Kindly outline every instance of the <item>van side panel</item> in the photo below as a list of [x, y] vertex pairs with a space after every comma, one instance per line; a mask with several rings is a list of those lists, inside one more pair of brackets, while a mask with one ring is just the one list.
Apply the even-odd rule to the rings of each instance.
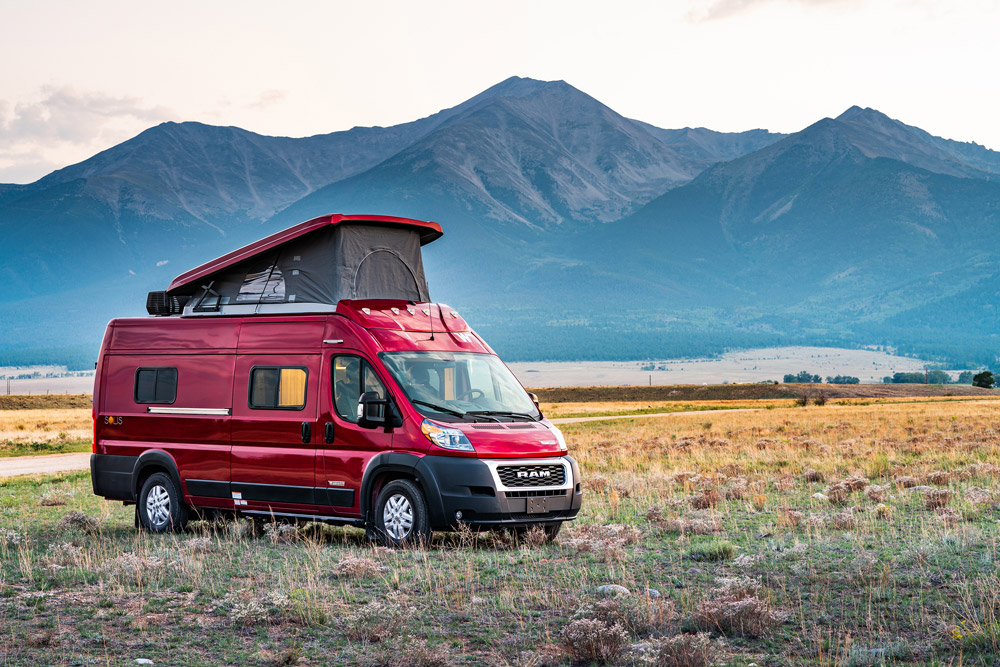
[[[232, 397], [233, 412], [232, 425], [232, 491], [240, 509], [247, 511], [311, 513], [315, 511], [315, 481], [318, 395], [320, 363], [320, 354], [242, 354], [237, 359]], [[306, 403], [302, 409], [281, 409], [251, 408], [249, 404], [250, 376], [255, 367], [292, 367], [306, 369]], [[287, 326], [289, 333], [294, 334], [294, 327]]]
[[[192, 495], [190, 480], [199, 480], [225, 484], [229, 482], [231, 417], [227, 414], [183, 414], [184, 409], [212, 409], [230, 412], [235, 354], [107, 354], [103, 361], [104, 378], [101, 412], [98, 416], [97, 453], [118, 456], [136, 457], [153, 448], [167, 452], [176, 464], [185, 496], [189, 502]], [[176, 396], [171, 404], [145, 404], [136, 402], [136, 373], [139, 368], [177, 368]], [[233, 507], [228, 492], [207, 501], [199, 500], [197, 504], [218, 507]], [[182, 414], [156, 414], [156, 409], [168, 408]]]

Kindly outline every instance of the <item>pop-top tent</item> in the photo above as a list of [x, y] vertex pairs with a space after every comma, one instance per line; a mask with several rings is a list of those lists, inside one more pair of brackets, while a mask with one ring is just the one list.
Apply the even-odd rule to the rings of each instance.
[[182, 314], [189, 315], [292, 312], [333, 310], [341, 299], [396, 299], [423, 302], [430, 301], [420, 252], [422, 246], [443, 236], [438, 223], [384, 216], [338, 215], [323, 216], [294, 226], [202, 265], [175, 278], [165, 292], [151, 292], [146, 306], [151, 314]]

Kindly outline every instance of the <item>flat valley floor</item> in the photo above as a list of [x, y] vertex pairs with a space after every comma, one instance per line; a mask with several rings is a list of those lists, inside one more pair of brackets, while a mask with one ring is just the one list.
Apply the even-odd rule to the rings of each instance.
[[[565, 665], [589, 663], [675, 665], [993, 665], [1000, 650], [1000, 403], [985, 398], [794, 407], [786, 402], [752, 412], [678, 413], [662, 418], [567, 424], [563, 428], [584, 475], [585, 503], [581, 517], [548, 545], [537, 534], [439, 533], [427, 547], [393, 551], [372, 546], [359, 530], [316, 525], [255, 524], [247, 520], [195, 523], [183, 534], [159, 536], [136, 533], [131, 509], [93, 497], [88, 473], [0, 480], [0, 665], [131, 664], [143, 657], [159, 665]], [[604, 403], [599, 411], [625, 412], [629, 405]], [[585, 409], [564, 405], [564, 415]]]

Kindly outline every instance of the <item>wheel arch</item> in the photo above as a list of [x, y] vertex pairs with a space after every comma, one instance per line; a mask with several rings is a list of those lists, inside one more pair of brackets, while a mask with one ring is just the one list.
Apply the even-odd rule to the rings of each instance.
[[170, 454], [162, 450], [148, 450], [138, 457], [132, 475], [132, 488], [133, 496], [137, 501], [143, 484], [148, 477], [157, 472], [164, 472], [171, 478], [184, 501], [184, 489], [181, 483], [176, 462]]
[[422, 457], [400, 452], [386, 452], [377, 455], [370, 461], [364, 472], [360, 493], [360, 510], [363, 521], [369, 523], [377, 492], [387, 483], [396, 479], [408, 479], [414, 482], [422, 492], [432, 519], [434, 515], [435, 499], [440, 505], [439, 494], [434, 483], [426, 478], [419, 466]]

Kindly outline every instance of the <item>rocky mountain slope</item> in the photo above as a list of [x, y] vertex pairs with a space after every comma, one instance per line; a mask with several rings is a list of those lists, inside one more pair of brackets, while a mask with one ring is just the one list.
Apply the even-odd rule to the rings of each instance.
[[[726, 134], [702, 128], [667, 130], [624, 117], [569, 84], [513, 77], [438, 115], [388, 128], [362, 128], [299, 139], [262, 136], [236, 128], [170, 122], [29, 185], [0, 185], [0, 238], [3, 242], [0, 346], [53, 345], [69, 327], [83, 340], [97, 340], [107, 318], [142, 312], [144, 291], [164, 286], [173, 275], [234, 247], [320, 213], [368, 211], [439, 220], [447, 234], [425, 252], [434, 297], [466, 309], [487, 335], [527, 357], [665, 356], [744, 345], [808, 342], [908, 344], [979, 350], [988, 348], [990, 332], [973, 325], [955, 335], [955, 319], [989, 311], [1000, 227], [1000, 153], [941, 138], [859, 106], [787, 136], [760, 130]], [[928, 323], [917, 337], [913, 319]]]

